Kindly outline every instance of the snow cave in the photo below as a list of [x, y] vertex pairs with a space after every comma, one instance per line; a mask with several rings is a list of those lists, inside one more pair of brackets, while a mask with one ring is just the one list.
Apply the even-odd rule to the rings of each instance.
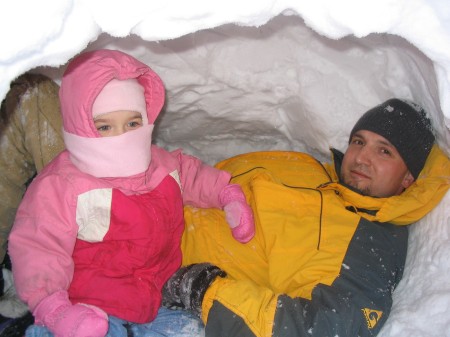
[[[181, 148], [211, 164], [241, 153], [260, 150], [288, 150], [308, 152], [325, 161], [330, 158], [329, 147], [346, 150], [349, 132], [359, 116], [371, 107], [391, 97], [408, 98], [424, 106], [432, 119], [439, 145], [449, 155], [450, 151], [450, 4], [444, 0], [312, 1], [276, 0], [240, 1], [170, 0], [162, 2], [139, 0], [117, 1], [95, 0], [23, 0], [1, 2], [0, 71], [1, 77], [0, 96], [3, 100], [12, 80], [26, 71], [44, 73], [58, 82], [69, 59], [82, 51], [101, 48], [118, 49], [129, 53], [147, 64], [160, 75], [166, 86], [166, 106], [159, 118], [154, 137], [156, 143], [169, 150]], [[391, 315], [379, 337], [441, 337], [450, 335], [450, 199], [448, 192], [437, 208], [420, 221], [410, 227], [409, 250], [403, 279], [394, 294], [394, 303]]]

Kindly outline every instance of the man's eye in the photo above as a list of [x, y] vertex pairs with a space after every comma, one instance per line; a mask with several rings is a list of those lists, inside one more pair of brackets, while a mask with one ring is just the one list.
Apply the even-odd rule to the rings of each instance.
[[364, 143], [359, 139], [354, 139], [350, 142], [353, 144], [357, 145], [361, 145]]
[[391, 151], [385, 148], [382, 148], [381, 151], [383, 154], [391, 156], [389, 155], [391, 155]]

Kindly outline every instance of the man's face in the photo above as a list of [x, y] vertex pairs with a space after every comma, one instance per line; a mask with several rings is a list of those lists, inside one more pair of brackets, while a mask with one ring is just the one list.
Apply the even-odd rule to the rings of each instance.
[[399, 194], [413, 183], [414, 179], [397, 150], [387, 139], [373, 132], [365, 130], [358, 130], [353, 136], [344, 157], [341, 169], [341, 180], [346, 184], [360, 191], [365, 195], [377, 197], [387, 197]]

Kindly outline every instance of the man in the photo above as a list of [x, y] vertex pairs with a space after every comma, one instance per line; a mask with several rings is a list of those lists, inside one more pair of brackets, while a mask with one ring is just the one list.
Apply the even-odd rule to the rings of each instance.
[[58, 94], [59, 88], [57, 84], [43, 75], [26, 74], [12, 82], [11, 87], [1, 105], [0, 120], [0, 168], [1, 172], [0, 179], [0, 242], [0, 262], [4, 259], [6, 251], [6, 242], [15, 217], [15, 213], [25, 191], [27, 182], [63, 149], [64, 145], [61, 132], [62, 126]]
[[18, 299], [12, 282], [12, 276], [10, 262], [6, 253], [7, 239], [13, 223], [18, 205], [22, 199], [28, 182], [65, 147], [61, 134], [62, 128], [58, 92], [60, 87], [46, 76], [31, 74], [21, 76], [11, 83], [11, 87], [1, 104], [0, 117], [0, 196], [0, 260], [1, 264], [0, 279], [0, 333], [5, 336], [22, 335], [28, 325], [33, 324], [33, 317], [27, 311], [27, 306]]
[[206, 336], [290, 336], [294, 337], [313, 336], [375, 336], [388, 318], [392, 304], [392, 293], [402, 277], [407, 247], [408, 225], [418, 220], [434, 208], [448, 189], [449, 160], [435, 145], [430, 123], [421, 107], [398, 99], [391, 99], [373, 108], [362, 116], [351, 131], [348, 148], [345, 155], [333, 149], [334, 165], [323, 165], [309, 155], [291, 152], [260, 152], [241, 155], [218, 164], [219, 168], [230, 171], [234, 182], [241, 185], [255, 214], [256, 236], [246, 245], [234, 245], [229, 235], [222, 230], [223, 214], [213, 211], [185, 210], [186, 228], [183, 242], [184, 266], [165, 284], [165, 305], [183, 307], [198, 313], [206, 324]]

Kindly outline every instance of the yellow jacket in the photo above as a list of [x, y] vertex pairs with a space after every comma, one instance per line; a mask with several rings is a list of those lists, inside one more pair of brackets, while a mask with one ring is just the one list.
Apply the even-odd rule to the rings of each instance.
[[342, 154], [334, 150], [336, 165], [323, 165], [308, 154], [292, 152], [258, 152], [241, 155], [221, 162], [216, 167], [231, 172], [233, 182], [241, 185], [254, 211], [256, 235], [248, 244], [241, 244], [232, 239], [222, 211], [185, 208], [186, 228], [182, 246], [185, 265], [198, 262], [211, 262], [227, 272], [226, 278], [216, 280], [206, 293], [203, 303], [203, 318], [206, 323], [206, 336], [335, 336], [373, 336], [377, 333], [387, 318], [392, 303], [391, 294], [402, 276], [407, 244], [407, 227], [403, 226], [417, 221], [437, 205], [449, 187], [450, 177], [449, 160], [436, 145], [430, 155], [425, 167], [416, 182], [400, 195], [388, 198], [376, 198], [363, 196], [339, 183], [335, 167], [339, 168]]

